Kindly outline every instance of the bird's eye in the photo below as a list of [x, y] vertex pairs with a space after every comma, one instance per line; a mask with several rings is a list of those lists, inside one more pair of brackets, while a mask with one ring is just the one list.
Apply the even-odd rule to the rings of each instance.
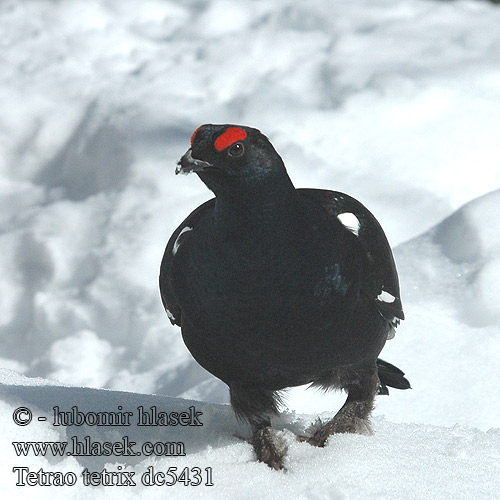
[[228, 151], [228, 155], [234, 157], [238, 157], [242, 156], [245, 150], [242, 142], [237, 142], [231, 146]]

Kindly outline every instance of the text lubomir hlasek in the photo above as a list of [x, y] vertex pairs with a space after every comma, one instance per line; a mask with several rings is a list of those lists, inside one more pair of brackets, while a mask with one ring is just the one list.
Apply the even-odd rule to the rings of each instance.
[[123, 411], [123, 406], [118, 406], [118, 411], [81, 412], [77, 406], [73, 406], [69, 411], [63, 411], [57, 406], [53, 406], [53, 425], [56, 426], [129, 426], [133, 424], [140, 426], [202, 426], [203, 424], [200, 419], [204, 412], [196, 411], [195, 406], [190, 406], [187, 411], [177, 412], [159, 411], [155, 405], [148, 408], [141, 406], [137, 407], [137, 413], [135, 421], [133, 419], [135, 412], [129, 411]]

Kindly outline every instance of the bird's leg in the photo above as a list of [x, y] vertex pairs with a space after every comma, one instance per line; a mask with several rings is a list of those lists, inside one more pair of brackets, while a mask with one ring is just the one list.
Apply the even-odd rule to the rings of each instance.
[[277, 436], [271, 426], [270, 420], [263, 420], [265, 421], [253, 422], [251, 420], [252, 434], [252, 444], [257, 457], [258, 461], [266, 463], [270, 467], [276, 470], [284, 469], [284, 459], [286, 455], [287, 448], [283, 441]]
[[325, 446], [327, 440], [332, 434], [339, 433], [348, 433], [371, 434], [371, 430], [369, 418], [374, 406], [374, 401], [379, 385], [379, 381], [375, 362], [367, 362], [358, 370], [356, 370], [356, 377], [348, 384], [344, 387], [348, 392], [347, 400], [332, 420], [322, 425], [319, 429], [315, 431], [312, 437], [307, 440], [310, 444], [321, 447]]
[[265, 463], [270, 467], [277, 470], [283, 469], [287, 448], [283, 441], [277, 436], [271, 426], [271, 416], [278, 413], [278, 398], [276, 392], [259, 388], [230, 384], [230, 391], [231, 404], [237, 416], [244, 419], [248, 420], [251, 426], [252, 434], [251, 442], [258, 460]]

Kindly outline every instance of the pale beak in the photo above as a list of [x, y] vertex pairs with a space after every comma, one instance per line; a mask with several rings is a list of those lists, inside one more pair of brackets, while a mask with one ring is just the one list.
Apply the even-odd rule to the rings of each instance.
[[180, 173], [185, 174], [202, 171], [213, 166], [213, 165], [209, 163], [202, 160], [196, 159], [192, 157], [192, 152], [191, 147], [179, 161], [176, 168], [175, 173], [178, 174]]

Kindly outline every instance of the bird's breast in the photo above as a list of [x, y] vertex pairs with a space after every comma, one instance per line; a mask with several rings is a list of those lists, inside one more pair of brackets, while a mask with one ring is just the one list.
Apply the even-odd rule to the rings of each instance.
[[192, 246], [186, 254], [182, 275], [177, 276], [183, 296], [179, 297], [181, 306], [190, 317], [218, 329], [228, 324], [239, 324], [240, 329], [286, 329], [314, 324], [319, 328], [327, 328], [345, 315], [351, 292], [356, 288], [355, 277], [349, 274], [349, 269], [336, 259], [335, 250], [324, 246], [317, 248], [310, 239], [303, 242], [297, 239], [294, 243], [278, 241], [271, 245], [242, 245], [226, 242], [222, 245], [215, 241], [201, 242]]

